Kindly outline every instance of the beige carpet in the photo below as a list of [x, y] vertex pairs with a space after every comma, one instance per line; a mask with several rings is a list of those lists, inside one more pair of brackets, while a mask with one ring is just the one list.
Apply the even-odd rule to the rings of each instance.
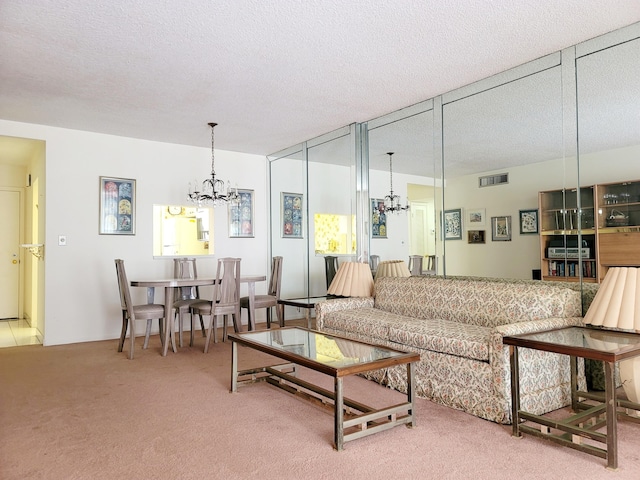
[[[116, 353], [116, 340], [54, 347], [30, 346], [0, 349], [0, 479], [250, 479], [416, 479], [421, 478], [468, 479], [554, 478], [573, 479], [640, 479], [640, 425], [622, 422], [619, 429], [620, 467], [617, 472], [606, 471], [604, 460], [532, 437], [512, 438], [510, 426], [501, 426], [421, 399], [417, 403], [418, 428], [400, 427], [346, 444], [344, 452], [332, 449], [333, 417], [321, 407], [263, 383], [244, 387], [236, 394], [229, 394], [230, 346], [226, 344], [213, 345], [208, 355], [202, 353], [203, 338], [199, 337], [197, 347], [185, 347], [163, 359], [160, 355], [157, 336], [145, 352], [138, 341], [135, 360], [128, 360], [125, 353]], [[400, 401], [399, 394], [356, 376], [345, 381], [345, 395], [375, 406]], [[269, 358], [244, 348], [240, 350], [241, 368], [256, 366]], [[306, 370], [302, 375], [330, 386], [330, 379]]]

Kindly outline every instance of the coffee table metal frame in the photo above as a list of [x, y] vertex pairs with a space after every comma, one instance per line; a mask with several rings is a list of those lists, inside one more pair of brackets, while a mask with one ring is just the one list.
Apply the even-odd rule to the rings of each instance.
[[[623, 417], [635, 422], [640, 422], [640, 417], [629, 414], [629, 410], [640, 411], [640, 405], [617, 397], [615, 385], [615, 362], [640, 355], [640, 335], [631, 333], [584, 327], [566, 327], [549, 331], [503, 337], [503, 343], [509, 345], [511, 374], [513, 436], [518, 437], [525, 433], [544, 438], [568, 447], [606, 459], [608, 469], [618, 469], [617, 426], [618, 417]], [[518, 347], [570, 355], [571, 383], [571, 407], [575, 413], [567, 418], [558, 420], [520, 410]], [[578, 357], [582, 358], [603, 361], [605, 373], [605, 393], [579, 391], [577, 377]], [[606, 445], [604, 449], [594, 445], [583, 443], [581, 438], [587, 438]], [[526, 421], [539, 425], [538, 429], [522, 423]], [[599, 432], [606, 425], [606, 433]], [[552, 433], [553, 429], [564, 433]]]
[[[342, 450], [346, 442], [350, 441], [401, 425], [412, 427], [417, 426], [414, 407], [415, 398], [414, 383], [414, 365], [421, 357], [416, 353], [407, 353], [381, 346], [374, 345], [299, 327], [286, 327], [281, 329], [264, 331], [277, 335], [289, 330], [325, 336], [330, 339], [334, 339], [394, 353], [391, 357], [368, 361], [358, 361], [346, 366], [334, 366], [329, 362], [321, 362], [303, 354], [274, 347], [256, 339], [261, 332], [245, 332], [228, 334], [232, 344], [231, 392], [237, 392], [238, 386], [265, 381], [286, 391], [320, 403], [334, 412], [334, 445], [336, 450]], [[373, 408], [343, 396], [343, 378], [347, 376], [393, 366], [406, 364], [408, 389], [406, 402], [379, 409]], [[287, 361], [288, 363], [238, 371], [238, 345], [243, 345]], [[334, 390], [330, 391], [296, 377], [296, 369], [297, 365], [334, 377]]]

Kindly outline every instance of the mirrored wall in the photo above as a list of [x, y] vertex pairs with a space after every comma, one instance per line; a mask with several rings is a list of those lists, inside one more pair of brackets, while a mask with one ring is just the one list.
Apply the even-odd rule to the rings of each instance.
[[357, 236], [356, 201], [357, 197], [356, 166], [354, 158], [355, 140], [354, 126], [348, 126], [269, 157], [271, 206], [271, 254], [283, 256], [282, 296], [286, 298], [325, 295], [327, 290], [326, 257], [335, 257], [341, 262], [356, 259], [359, 247]]
[[[355, 242], [356, 257], [378, 255], [381, 260], [408, 259], [409, 255], [437, 256], [437, 274], [449, 276], [474, 276], [598, 283], [610, 265], [623, 263], [640, 264], [640, 255], [619, 255], [621, 240], [627, 253], [640, 243], [640, 45], [640, 23], [625, 28], [541, 58], [486, 79], [362, 124], [362, 142], [352, 132], [302, 147], [291, 171], [280, 165], [281, 155], [271, 156], [272, 224], [277, 225], [280, 206], [277, 192], [297, 190], [306, 192], [307, 220], [317, 214], [356, 215], [356, 226], [349, 231], [347, 219], [337, 243], [327, 242], [327, 248], [303, 241], [307, 256], [279, 235], [272, 236], [274, 251], [297, 255], [309, 265], [307, 293], [322, 292], [322, 255]], [[411, 209], [394, 214], [374, 210], [392, 189]], [[338, 252], [349, 257], [354, 247]], [[389, 152], [393, 152], [391, 172]], [[356, 168], [362, 160], [362, 172]]]

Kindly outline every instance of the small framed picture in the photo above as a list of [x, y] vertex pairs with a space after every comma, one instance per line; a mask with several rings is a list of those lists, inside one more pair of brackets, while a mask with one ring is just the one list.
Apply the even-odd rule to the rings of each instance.
[[228, 203], [228, 216], [229, 238], [250, 238], [254, 237], [254, 190], [247, 190], [237, 189], [239, 199], [238, 203]]
[[387, 238], [387, 228], [386, 215], [384, 207], [384, 200], [380, 199], [371, 199], [371, 214], [372, 238]]
[[499, 216], [495, 217], [491, 217], [492, 233], [492, 241], [511, 241], [511, 216]]
[[471, 244], [484, 244], [485, 242], [485, 230], [469, 230], [467, 231], [468, 235], [468, 243]]
[[532, 209], [530, 210], [519, 210], [520, 228], [520, 234], [538, 234], [538, 209]]
[[303, 238], [303, 194], [293, 193], [281, 192], [281, 232], [282, 238]]
[[100, 184], [99, 221], [99, 234], [120, 235], [135, 235], [135, 220], [136, 182], [134, 179], [100, 176], [99, 179]]
[[486, 209], [473, 209], [467, 211], [467, 228], [471, 229], [474, 228], [481, 227], [485, 226], [486, 213]]
[[462, 239], [462, 214], [461, 209], [455, 209], [451, 210], [444, 210], [444, 236], [445, 240], [458, 240]]

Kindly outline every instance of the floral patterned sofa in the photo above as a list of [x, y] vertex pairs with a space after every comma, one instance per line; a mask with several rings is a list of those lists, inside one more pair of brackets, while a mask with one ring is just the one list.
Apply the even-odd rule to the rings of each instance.
[[[418, 276], [404, 278], [386, 277], [376, 280], [375, 297], [332, 299], [316, 304], [316, 326], [318, 330], [367, 342], [420, 353], [421, 359], [415, 367], [416, 395], [498, 423], [511, 424], [511, 401], [509, 351], [502, 341], [504, 336], [582, 324], [580, 291], [549, 282], [494, 282], [470, 279]], [[568, 405], [570, 401], [570, 374], [568, 357], [544, 352], [521, 349], [520, 359], [521, 408], [533, 413], [540, 414]], [[401, 366], [366, 373], [365, 377], [406, 393], [406, 369]], [[584, 389], [584, 365], [580, 362], [580, 386]]]

